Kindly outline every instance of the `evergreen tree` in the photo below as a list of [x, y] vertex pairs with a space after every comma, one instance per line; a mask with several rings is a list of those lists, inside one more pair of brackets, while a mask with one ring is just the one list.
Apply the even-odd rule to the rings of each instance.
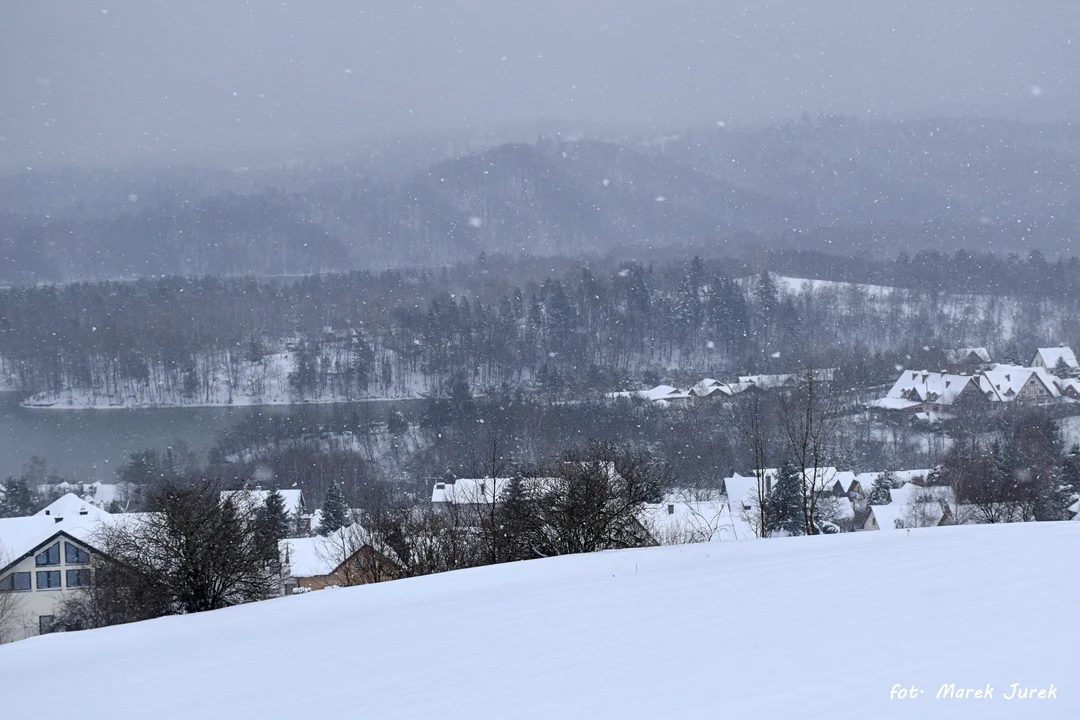
[[290, 521], [284, 498], [278, 490], [274, 489], [268, 493], [263, 511], [263, 520], [268, 531], [275, 541], [283, 539], [288, 536]]
[[1071, 372], [1069, 367], [1063, 357], [1059, 357], [1056, 363], [1053, 371], [1056, 376], [1060, 378], [1064, 378], [1070, 376]]
[[887, 471], [878, 475], [874, 482], [873, 487], [869, 494], [868, 501], [870, 505], [886, 505], [891, 504], [892, 500], [890, 491], [894, 485], [892, 473]]
[[400, 435], [408, 431], [409, 425], [401, 412], [396, 409], [391, 409], [388, 416], [387, 427], [388, 431], [394, 435]]
[[803, 512], [801, 498], [801, 480], [799, 471], [793, 462], [787, 460], [779, 469], [772, 489], [768, 499], [768, 508], [771, 527], [786, 531], [790, 535], [802, 535], [804, 530]]
[[23, 517], [32, 515], [34, 511], [33, 497], [26, 480], [9, 477], [3, 482], [3, 493], [0, 499], [0, 517], [8, 518], [13, 517]]
[[341, 488], [336, 482], [332, 482], [329, 486], [323, 503], [319, 534], [326, 536], [349, 524], [348, 511]]

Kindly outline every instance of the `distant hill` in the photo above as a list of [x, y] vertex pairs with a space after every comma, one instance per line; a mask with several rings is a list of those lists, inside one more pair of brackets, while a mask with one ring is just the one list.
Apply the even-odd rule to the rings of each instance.
[[[55, 182], [35, 182], [33, 195], [5, 205], [8, 214], [0, 216], [0, 282], [27, 282], [162, 274], [240, 273], [287, 274], [322, 270], [446, 264], [488, 253], [550, 255], [604, 254], [638, 248], [716, 255], [768, 248], [796, 248], [884, 257], [925, 249], [1070, 254], [1080, 233], [1080, 130], [1069, 125], [1034, 125], [1005, 120], [951, 119], [874, 123], [831, 117], [773, 128], [708, 130], [664, 137], [627, 139], [618, 143], [565, 137], [507, 144], [440, 161], [419, 172], [395, 173], [333, 165], [234, 175], [217, 171], [171, 169], [167, 180], [157, 184], [140, 172], [132, 176], [149, 189], [130, 188], [122, 174], [67, 170]], [[94, 195], [99, 182], [111, 191]]]

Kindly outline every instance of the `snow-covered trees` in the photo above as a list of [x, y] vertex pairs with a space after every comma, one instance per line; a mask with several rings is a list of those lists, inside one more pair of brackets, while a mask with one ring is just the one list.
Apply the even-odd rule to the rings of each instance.
[[799, 469], [794, 462], [789, 459], [779, 467], [773, 488], [766, 501], [768, 510], [767, 514], [771, 526], [776, 530], [783, 531], [790, 535], [801, 535], [806, 533], [806, 523], [804, 519], [803, 484]]
[[891, 490], [897, 487], [895, 475], [889, 471], [880, 474], [875, 478], [873, 486], [869, 494], [868, 499], [869, 505], [889, 505], [892, 501]]
[[319, 533], [325, 536], [349, 524], [349, 512], [340, 484], [331, 481], [327, 489], [322, 508], [322, 513], [320, 521]]
[[0, 518], [30, 516], [34, 511], [34, 503], [33, 494], [25, 479], [9, 477], [3, 483], [0, 499]]

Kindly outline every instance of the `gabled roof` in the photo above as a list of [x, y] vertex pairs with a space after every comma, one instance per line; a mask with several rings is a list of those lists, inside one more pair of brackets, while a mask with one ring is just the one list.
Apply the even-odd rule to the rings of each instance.
[[753, 530], [738, 512], [733, 512], [728, 503], [723, 500], [688, 501], [672, 498], [665, 502], [644, 505], [642, 523], [656, 541], [662, 544], [672, 543], [705, 542], [750, 539], [755, 537]]
[[985, 371], [979, 376], [979, 387], [992, 401], [1011, 402], [1035, 375], [1037, 382], [1041, 383], [1052, 397], [1059, 398], [1062, 394], [1053, 376], [1044, 369], [1009, 365], [997, 365], [993, 368]]
[[944, 501], [951, 507], [956, 507], [956, 499], [954, 489], [949, 486], [919, 486], [906, 481], [899, 489], [891, 489], [892, 505], [907, 505], [920, 502], [933, 502]]
[[73, 493], [63, 495], [41, 510], [35, 515], [55, 518], [66, 518], [87, 517], [100, 520], [105, 517], [110, 517], [108, 513]]
[[1032, 363], [1034, 365], [1038, 365], [1051, 370], [1055, 368], [1059, 360], [1063, 360], [1066, 366], [1071, 369], [1075, 369], [1080, 368], [1076, 357], [1072, 349], [1066, 345], [1061, 347], [1043, 348], [1038, 349]]
[[951, 405], [972, 380], [972, 376], [923, 371], [904, 370], [887, 394], [886, 399], [894, 402], [895, 405], [900, 405], [900, 401], [906, 401], [915, 404], [929, 402], [944, 405]]
[[327, 536], [317, 535], [313, 537], [283, 539], [278, 544], [281, 561], [289, 576], [295, 578], [306, 578], [330, 575], [346, 560], [365, 546], [370, 546], [385, 557], [396, 561], [396, 556], [393, 551], [378, 542], [357, 522], [349, 526], [341, 528]]
[[730, 396], [735, 394], [736, 390], [726, 383], [710, 378], [706, 378], [690, 389], [689, 394], [698, 397]]
[[[741, 510], [750, 508], [757, 489], [758, 478], [756, 473], [745, 477], [735, 472], [731, 477], [724, 478], [725, 493], [732, 512], [737, 513]], [[855, 475], [849, 472], [840, 472], [834, 467], [824, 467], [817, 470], [814, 480], [819, 489], [832, 490], [834, 486], [841, 488], [843, 492], [847, 492], [847, 485]], [[766, 483], [766, 487], [770, 488], [775, 485], [778, 472], [778, 468], [769, 468], [762, 471], [762, 478]], [[814, 469], [807, 469], [808, 475], [814, 475]]]
[[957, 364], [965, 362], [973, 358], [979, 361], [986, 363], [991, 362], [991, 358], [987, 349], [982, 347], [967, 347], [963, 348], [951, 349], [945, 351], [946, 359], [950, 364]]
[[6, 571], [11, 565], [27, 556], [57, 537], [63, 535], [86, 545], [102, 521], [101, 517], [88, 515], [84, 516], [77, 515], [59, 519], [44, 515], [36, 516], [0, 519], [0, 573]]
[[870, 506], [869, 516], [874, 518], [880, 530], [886, 530], [909, 529], [910, 518], [917, 517], [927, 523], [916, 527], [937, 525], [945, 515], [939, 503], [934, 502], [899, 505], [895, 503], [884, 506]]

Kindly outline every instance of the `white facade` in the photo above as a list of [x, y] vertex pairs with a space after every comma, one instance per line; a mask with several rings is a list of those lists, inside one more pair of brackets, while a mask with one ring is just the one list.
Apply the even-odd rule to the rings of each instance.
[[4, 642], [18, 640], [48, 632], [52, 629], [52, 623], [63, 600], [90, 582], [90, 563], [92, 550], [87, 544], [60, 530], [24, 555], [0, 568], [0, 607], [4, 607], [5, 617], [0, 626], [5, 631], [0, 640]]

